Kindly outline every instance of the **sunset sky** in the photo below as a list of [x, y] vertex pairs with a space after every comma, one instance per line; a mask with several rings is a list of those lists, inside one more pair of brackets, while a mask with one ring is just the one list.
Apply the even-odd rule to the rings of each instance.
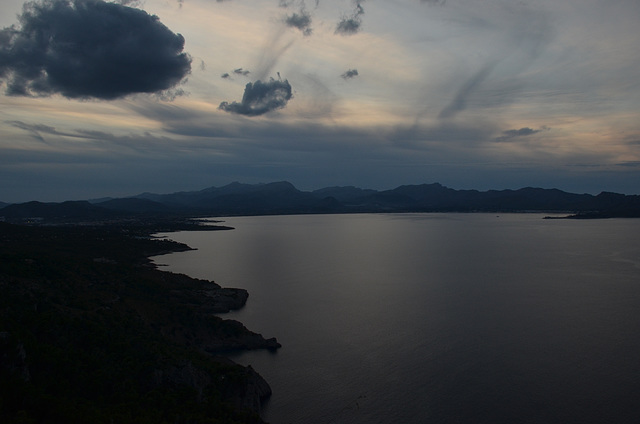
[[108, 3], [97, 0], [58, 0], [33, 2], [23, 9], [23, 0], [1, 0], [0, 13], [0, 202], [73, 200], [134, 195], [146, 191], [165, 193], [225, 185], [234, 181], [253, 183], [287, 180], [303, 191], [342, 184], [385, 190], [399, 185], [439, 182], [451, 188], [500, 189], [533, 186], [596, 194], [603, 190], [640, 195], [640, 1], [636, 0], [290, 0], [151, 0]]

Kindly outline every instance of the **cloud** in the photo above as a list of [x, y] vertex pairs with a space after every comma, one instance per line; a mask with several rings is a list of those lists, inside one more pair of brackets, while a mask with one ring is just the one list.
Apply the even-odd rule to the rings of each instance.
[[[248, 76], [251, 72], [242, 68], [237, 68], [232, 71], [233, 74], [243, 76]], [[224, 79], [231, 79], [231, 74], [227, 72], [226, 72], [222, 74], [221, 73], [221, 78]]]
[[[458, 87], [453, 93], [450, 102], [440, 111], [438, 118], [452, 118], [461, 112], [471, 108], [476, 110], [506, 105], [523, 100], [526, 95], [525, 87], [531, 87], [537, 75], [528, 73], [530, 68], [536, 65], [536, 61], [555, 37], [556, 31], [553, 25], [553, 20], [549, 12], [542, 10], [533, 10], [525, 4], [510, 4], [503, 7], [505, 15], [496, 12], [490, 8], [471, 11], [460, 21], [478, 35], [477, 40], [469, 41], [470, 45], [476, 43], [482, 51], [480, 68], [461, 81], [457, 81], [458, 73], [452, 73], [450, 84]], [[482, 33], [501, 35], [483, 38]]]
[[58, 93], [69, 98], [81, 98], [114, 99], [137, 93], [151, 93], [164, 91], [178, 85], [191, 71], [191, 57], [186, 53], [182, 52], [185, 40], [180, 34], [175, 34], [159, 21], [158, 16], [153, 16], [142, 10], [99, 0], [42, 0], [26, 3], [19, 18], [20, 28], [10, 27], [0, 30], [0, 79], [6, 83], [6, 94], [17, 96], [48, 96]]
[[254, 83], [247, 83], [241, 103], [235, 102], [229, 103], [225, 101], [219, 105], [219, 109], [232, 113], [248, 116], [258, 116], [274, 110], [284, 108], [288, 102], [292, 97], [292, 90], [291, 86], [287, 80], [276, 80], [272, 79], [266, 83], [259, 80]]
[[272, 70], [281, 57], [293, 44], [295, 40], [291, 40], [281, 43], [283, 36], [286, 32], [286, 26], [279, 26], [277, 30], [267, 37], [265, 37], [265, 44], [260, 49], [261, 55], [257, 63], [254, 67], [255, 80], [262, 80], [267, 78], [272, 72]]
[[162, 101], [166, 101], [170, 102], [175, 100], [178, 97], [186, 96], [190, 93], [181, 88], [174, 88], [176, 89], [171, 89], [159, 91], [152, 93], [152, 97], [154, 97]]
[[47, 140], [41, 133], [49, 134], [53, 134], [60, 135], [55, 129], [55, 128], [47, 125], [39, 124], [34, 125], [32, 124], [28, 124], [22, 121], [6, 121], [4, 122], [16, 128], [26, 131], [31, 134], [32, 138], [43, 143], [47, 144]]
[[351, 15], [343, 16], [337, 25], [335, 31], [336, 34], [347, 35], [351, 35], [357, 33], [360, 29], [362, 23], [361, 16], [364, 15], [364, 10], [361, 4], [364, 0], [357, 0], [356, 3], [355, 9]]
[[311, 23], [312, 22], [311, 15], [302, 7], [299, 12], [286, 17], [284, 21], [287, 26], [299, 29], [305, 36], [309, 36], [312, 32]]
[[[143, 2], [143, 0], [114, 0], [113, 2], [124, 6], [135, 7], [139, 7]], [[180, 3], [182, 2], [179, 0], [179, 4]]]
[[543, 127], [540, 129], [536, 130], [526, 127], [518, 129], [519, 130], [514, 129], [503, 131], [503, 136], [495, 138], [495, 142], [503, 142], [510, 141], [516, 138], [524, 137], [532, 135], [540, 132], [544, 130], [548, 130], [548, 127]]
[[430, 5], [444, 5], [446, 2], [446, 0], [420, 0], [422, 4], [423, 3], [426, 3]]
[[439, 114], [439, 118], [450, 118], [455, 116], [459, 112], [466, 109], [468, 97], [476, 91], [478, 87], [489, 75], [498, 63], [491, 63], [486, 65], [477, 72], [463, 84], [456, 94], [456, 95], [449, 105], [444, 108]]
[[349, 69], [342, 74], [341, 77], [346, 80], [353, 78], [359, 75], [358, 70], [356, 69]]
[[237, 68], [232, 72], [237, 75], [247, 76], [250, 72], [251, 71], [245, 70], [242, 68]]

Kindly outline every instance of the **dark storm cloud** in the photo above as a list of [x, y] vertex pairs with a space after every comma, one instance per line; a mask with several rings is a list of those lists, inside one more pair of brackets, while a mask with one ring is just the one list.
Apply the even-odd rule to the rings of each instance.
[[546, 126], [541, 129], [536, 130], [526, 127], [519, 129], [514, 129], [503, 131], [503, 136], [495, 138], [495, 141], [499, 142], [503, 142], [510, 141], [516, 138], [524, 137], [532, 135], [548, 129]]
[[356, 1], [355, 9], [351, 15], [343, 16], [337, 25], [335, 31], [336, 34], [347, 35], [351, 35], [356, 33], [359, 31], [362, 24], [361, 16], [364, 15], [364, 10], [361, 4], [364, 0]]
[[244, 94], [241, 102], [223, 102], [219, 105], [219, 109], [232, 113], [250, 116], [258, 116], [277, 109], [284, 108], [288, 102], [292, 97], [292, 90], [291, 86], [287, 80], [276, 80], [272, 79], [266, 83], [259, 80], [254, 83], [247, 83]]
[[284, 21], [287, 26], [299, 29], [305, 36], [309, 36], [312, 32], [311, 23], [312, 22], [311, 15], [303, 8], [298, 12], [293, 14], [286, 17]]
[[341, 75], [342, 78], [346, 80], [353, 78], [359, 75], [358, 70], [356, 69], [349, 69]]
[[6, 94], [20, 96], [47, 96], [58, 93], [69, 98], [85, 98], [114, 99], [137, 93], [152, 93], [167, 90], [181, 82], [190, 73], [191, 59], [187, 53], [183, 53], [184, 39], [180, 34], [175, 34], [160, 22], [158, 18], [138, 9], [99, 0], [43, 0], [25, 3], [22, 13], [19, 17], [20, 27], [8, 27], [0, 31], [0, 78], [6, 85]]

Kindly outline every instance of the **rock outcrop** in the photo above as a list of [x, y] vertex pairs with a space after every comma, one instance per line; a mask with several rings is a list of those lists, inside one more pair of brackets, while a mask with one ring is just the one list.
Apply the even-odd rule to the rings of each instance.
[[141, 422], [167, 422], [196, 424], [213, 422], [260, 423], [260, 404], [271, 392], [269, 386], [253, 369], [236, 364], [220, 355], [231, 350], [246, 349], [274, 349], [280, 346], [275, 339], [267, 339], [236, 321], [223, 319], [219, 314], [244, 306], [248, 296], [246, 290], [221, 287], [213, 282], [162, 271], [150, 266], [147, 257], [172, 248], [183, 249], [184, 245], [141, 237], [139, 233], [118, 228], [51, 227], [17, 227], [0, 222], [0, 385], [0, 422], [40, 422], [43, 416], [53, 423], [117, 422], [123, 424], [137, 424]]

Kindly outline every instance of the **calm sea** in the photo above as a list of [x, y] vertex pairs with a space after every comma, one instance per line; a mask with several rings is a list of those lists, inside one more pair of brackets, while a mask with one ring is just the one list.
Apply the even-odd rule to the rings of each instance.
[[301, 423], [542, 423], [640, 423], [640, 219], [579, 220], [543, 220], [539, 214], [364, 214], [249, 217], [225, 218], [225, 224], [237, 228], [231, 231], [170, 233], [165, 235], [199, 250], [154, 258], [168, 270], [215, 281], [224, 286], [246, 288], [251, 295], [245, 308], [224, 316], [242, 321], [249, 328], [268, 337], [276, 336], [283, 346], [277, 353], [251, 352], [233, 357], [238, 363], [249, 364], [268, 380], [274, 392], [262, 416], [272, 424]]

